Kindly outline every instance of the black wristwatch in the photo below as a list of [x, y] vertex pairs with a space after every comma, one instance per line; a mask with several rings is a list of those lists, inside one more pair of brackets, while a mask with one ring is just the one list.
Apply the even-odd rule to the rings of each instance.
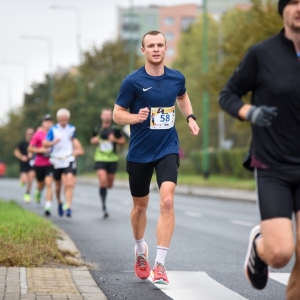
[[186, 120], [189, 124], [189, 118], [194, 118], [192, 119], [196, 120], [196, 116], [195, 118], [194, 114], [191, 114], [186, 117]]

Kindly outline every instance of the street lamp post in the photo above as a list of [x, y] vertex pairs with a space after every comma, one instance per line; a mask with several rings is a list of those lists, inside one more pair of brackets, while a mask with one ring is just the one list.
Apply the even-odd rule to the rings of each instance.
[[10, 78], [4, 76], [0, 76], [0, 81], [3, 81], [7, 83], [8, 99], [8, 108], [10, 108], [10, 111], [13, 111], [13, 106], [11, 93], [12, 89], [11, 81]]
[[[202, 143], [202, 169], [204, 178], [208, 178], [209, 174], [209, 154], [208, 150], [209, 136], [209, 97], [207, 89], [206, 77], [205, 79], [205, 84], [202, 99], [203, 118], [202, 129], [203, 135], [202, 133], [203, 138]], [[208, 31], [207, 0], [202, 1], [203, 12], [202, 45], [202, 72], [205, 78], [208, 71]]]
[[25, 94], [27, 90], [28, 74], [28, 66], [23, 62], [12, 60], [4, 60], [3, 59], [2, 64], [14, 66], [18, 66], [23, 68], [24, 80], [24, 94]]
[[81, 33], [80, 26], [81, 28], [80, 14], [80, 10], [76, 7], [71, 6], [51, 5], [49, 9], [66, 10], [71, 11], [75, 13], [76, 37], [77, 50], [78, 60], [78, 69], [77, 84], [78, 94], [80, 99], [83, 99], [83, 91], [82, 80], [81, 71], [80, 69], [82, 61], [81, 56]]
[[129, 26], [130, 30], [129, 41], [129, 73], [133, 72], [134, 70], [135, 60], [135, 56], [134, 37], [134, 5], [133, 0], [130, 0], [129, 3], [129, 17], [130, 22]]
[[47, 43], [48, 49], [48, 63], [49, 69], [48, 92], [48, 108], [50, 112], [52, 112], [53, 102], [53, 97], [52, 93], [53, 85], [52, 71], [53, 61], [52, 40], [48, 37], [43, 36], [27, 35], [22, 35], [21, 38], [24, 39], [32, 40], [43, 41]]

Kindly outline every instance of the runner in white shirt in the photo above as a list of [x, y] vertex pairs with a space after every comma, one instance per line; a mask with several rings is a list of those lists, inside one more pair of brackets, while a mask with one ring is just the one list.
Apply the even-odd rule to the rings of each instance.
[[64, 207], [59, 198], [58, 211], [59, 215], [62, 217], [65, 211], [67, 217], [71, 217], [71, 212], [73, 192], [75, 186], [76, 164], [75, 156], [83, 154], [83, 151], [77, 151], [75, 134], [76, 130], [75, 126], [69, 124], [70, 116], [71, 116], [70, 111], [64, 108], [62, 108], [57, 111], [56, 117], [57, 116], [58, 123], [51, 127], [43, 143], [44, 146], [48, 147], [52, 147], [50, 158], [50, 160], [54, 168], [54, 178], [59, 187], [61, 179], [64, 186], [64, 194], [66, 201]]

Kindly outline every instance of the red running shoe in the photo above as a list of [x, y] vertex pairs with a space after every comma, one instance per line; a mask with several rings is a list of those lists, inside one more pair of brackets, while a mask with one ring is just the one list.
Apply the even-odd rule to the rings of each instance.
[[165, 266], [159, 263], [156, 263], [152, 271], [153, 278], [153, 282], [157, 284], [163, 284], [168, 285], [169, 283], [167, 275]]
[[145, 244], [145, 253], [143, 254], [137, 254], [135, 248], [135, 256], [134, 271], [136, 276], [141, 279], [147, 279], [150, 275], [150, 266], [148, 260], [148, 247], [146, 243]]

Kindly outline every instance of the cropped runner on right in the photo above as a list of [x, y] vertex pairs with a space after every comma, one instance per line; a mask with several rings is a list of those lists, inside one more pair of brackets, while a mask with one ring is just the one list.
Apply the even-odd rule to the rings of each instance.
[[[245, 276], [255, 289], [264, 289], [268, 280], [269, 266], [276, 268], [281, 268], [287, 265], [295, 252], [296, 258], [287, 289], [287, 300], [300, 299], [300, 198], [300, 140], [299, 136], [300, 128], [300, 0], [279, 0], [278, 5], [278, 11], [283, 19], [283, 29], [277, 34], [250, 48], [222, 91], [219, 100], [220, 106], [232, 116], [240, 120], [245, 120], [251, 122], [252, 134], [252, 140], [248, 157], [244, 163], [246, 167], [254, 170], [256, 177], [261, 222], [251, 230], [248, 249], [244, 265]], [[248, 93], [252, 92], [251, 104], [245, 104], [240, 98]], [[292, 217], [295, 213], [296, 227], [296, 248], [295, 245]]]

